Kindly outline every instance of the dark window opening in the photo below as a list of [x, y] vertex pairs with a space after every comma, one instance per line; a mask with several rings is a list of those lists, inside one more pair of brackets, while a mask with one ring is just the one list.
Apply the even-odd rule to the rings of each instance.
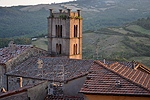
[[73, 53], [74, 55], [78, 54], [77, 51], [77, 44], [74, 44], [73, 47]]
[[78, 27], [78, 25], [74, 25], [74, 37], [77, 37]]
[[57, 25], [55, 26], [56, 28], [56, 37], [62, 37], [62, 25]]
[[60, 45], [56, 44], [56, 52], [57, 54], [61, 54], [62, 52], [61, 53], [62, 49], [62, 45], [60, 44], [58, 44]]

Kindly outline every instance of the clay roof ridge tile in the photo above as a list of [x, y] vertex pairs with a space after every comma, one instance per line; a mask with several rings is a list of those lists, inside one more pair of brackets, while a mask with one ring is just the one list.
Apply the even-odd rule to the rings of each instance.
[[[97, 61], [95, 62], [98, 64], [103, 65], [103, 67], [104, 67], [115, 73], [120, 76], [121, 76], [126, 79], [130, 82], [131, 82], [138, 85], [139, 86], [149, 91], [150, 93], [150, 88], [143, 85], [135, 81], [130, 79], [127, 77], [125, 77], [125, 76], [118, 73], [107, 66], [102, 63], [103, 62]], [[147, 74], [146, 72], [145, 74]], [[144, 74], [144, 73], [143, 72], [143, 74]], [[141, 76], [141, 78], [142, 78], [142, 77]]]

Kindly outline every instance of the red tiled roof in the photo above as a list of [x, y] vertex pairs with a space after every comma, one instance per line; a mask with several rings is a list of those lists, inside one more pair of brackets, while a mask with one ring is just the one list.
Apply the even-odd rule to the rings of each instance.
[[5, 63], [11, 59], [22, 53], [29, 48], [33, 46], [31, 45], [16, 45], [16, 49], [15, 53], [10, 53], [9, 50], [10, 50], [9, 47], [1, 48], [0, 51], [0, 63]]
[[[133, 62], [116, 62], [116, 61], [105, 61], [105, 64], [109, 66], [113, 66], [119, 64], [130, 67], [130, 68], [137, 69], [147, 73], [150, 74], [150, 68], [149, 68], [143, 65], [142, 63], [139, 62], [135, 62], [135, 67], [133, 68]], [[103, 63], [103, 61], [99, 61]], [[120, 70], [122, 70], [121, 68]], [[119, 68], [120, 68], [120, 67]], [[122, 68], [122, 67], [121, 67]]]
[[[146, 73], [142, 72], [139, 70], [131, 69], [133, 68], [123, 65], [122, 65], [118, 63], [113, 64], [109, 65], [106, 65], [100, 62], [101, 61], [96, 61], [92, 67], [90, 68], [91, 72], [92, 73], [89, 73], [87, 78], [85, 81], [84, 87], [82, 88], [81, 88], [80, 92], [84, 93], [97, 94], [108, 94], [125, 95], [146, 95], [150, 96], [150, 75]], [[116, 83], [119, 82], [120, 82], [120, 85]]]
[[54, 80], [57, 81], [63, 81], [63, 67], [64, 65], [64, 70], [65, 76], [64, 74], [64, 79], [68, 81], [69, 80], [83, 76], [88, 74], [88, 71], [92, 65], [94, 61], [92, 60], [86, 60], [74, 59], [70, 59], [51, 57], [32, 57], [30, 58], [21, 64], [15, 67], [15, 69], [13, 69], [9, 72], [5, 74], [7, 75], [11, 75], [25, 77], [35, 78], [42, 79], [42, 69], [40, 69], [38, 68], [39, 64], [37, 63], [39, 58], [40, 59], [43, 61], [43, 79], [50, 80], [56, 79]]
[[74, 97], [62, 96], [55, 96], [52, 95], [48, 96], [44, 99], [47, 100], [84, 100], [84, 98], [82, 97]]
[[47, 81], [44, 81], [30, 85], [18, 88], [19, 89], [12, 90], [5, 93], [3, 93], [0, 95], [0, 99], [1, 98], [15, 94], [20, 93], [26, 91], [27, 91], [27, 89], [34, 87]]

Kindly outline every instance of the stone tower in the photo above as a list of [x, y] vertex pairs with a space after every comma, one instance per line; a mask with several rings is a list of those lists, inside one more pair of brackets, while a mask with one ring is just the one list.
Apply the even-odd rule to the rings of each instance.
[[83, 18], [81, 18], [81, 10], [77, 10], [77, 13], [72, 13], [70, 8], [68, 11], [64, 11], [64, 13], [62, 9], [58, 10], [61, 12], [57, 13], [53, 13], [53, 9], [50, 9], [50, 16], [48, 18], [48, 50], [54, 58], [55, 57], [63, 57], [75, 59], [82, 59], [82, 22]]

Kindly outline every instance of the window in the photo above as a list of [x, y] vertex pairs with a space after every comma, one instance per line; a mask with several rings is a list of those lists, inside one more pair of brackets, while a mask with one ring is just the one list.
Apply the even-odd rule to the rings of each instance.
[[55, 26], [56, 28], [56, 37], [62, 37], [62, 25], [57, 25]]
[[60, 27], [60, 37], [62, 37], [62, 24]]
[[77, 53], [77, 43], [76, 45], [76, 55]]
[[55, 28], [56, 26], [56, 37], [58, 37], [58, 28], [56, 24]]
[[73, 47], [73, 53], [74, 55], [78, 54], [77, 51], [77, 44], [74, 44]]
[[61, 50], [62, 52], [61, 48], [62, 50], [62, 45], [61, 44], [57, 45], [59, 44], [56, 44], [56, 52], [57, 54], [61, 54], [62, 53]]
[[61, 44], [59, 44], [59, 54], [61, 54]]
[[77, 37], [78, 27], [78, 25], [74, 25], [74, 37]]
[[56, 45], [56, 52], [58, 55], [59, 51], [59, 47], [57, 43]]
[[75, 56], [75, 48], [76, 48], [74, 43], [73, 49], [73, 53]]

